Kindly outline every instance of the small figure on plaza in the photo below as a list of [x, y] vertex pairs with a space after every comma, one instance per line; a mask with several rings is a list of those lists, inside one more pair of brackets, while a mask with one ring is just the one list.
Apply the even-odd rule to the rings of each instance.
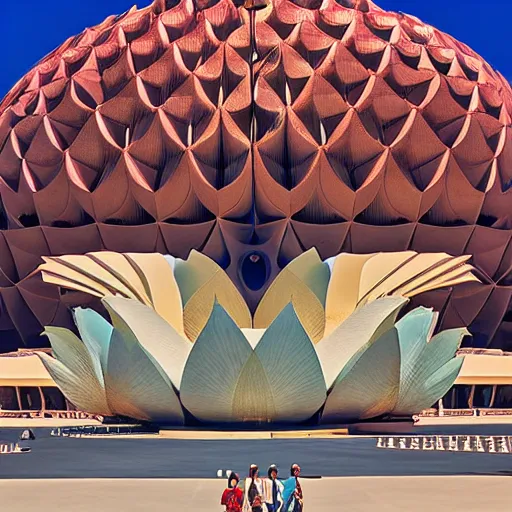
[[293, 464], [290, 471], [291, 475], [284, 483], [283, 499], [284, 505], [281, 510], [284, 512], [303, 512], [303, 494], [299, 478], [301, 470], [300, 466], [297, 464]]
[[282, 510], [283, 500], [282, 494], [284, 489], [283, 483], [278, 478], [278, 467], [273, 463], [268, 469], [268, 478], [263, 481], [263, 488], [265, 499], [265, 503], [268, 512], [279, 512]]
[[255, 464], [251, 464], [249, 471], [249, 475], [245, 482], [245, 489], [244, 512], [264, 512], [264, 498], [263, 481], [259, 476], [259, 467]]
[[225, 512], [241, 512], [244, 500], [244, 493], [238, 486], [240, 479], [238, 474], [231, 472], [228, 477], [228, 487], [224, 491], [221, 498], [221, 505], [225, 505]]

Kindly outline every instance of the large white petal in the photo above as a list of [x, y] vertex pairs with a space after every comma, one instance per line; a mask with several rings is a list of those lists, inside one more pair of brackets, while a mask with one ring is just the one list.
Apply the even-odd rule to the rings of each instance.
[[256, 347], [255, 352], [265, 373], [269, 386], [274, 409], [276, 415], [268, 420], [284, 422], [297, 422], [309, 419], [319, 410], [325, 401], [326, 391], [322, 370], [312, 342], [301, 323], [292, 305], [288, 304], [277, 317], [266, 331]]
[[393, 328], [383, 335], [366, 349], [358, 352], [349, 362], [335, 383], [327, 398], [322, 417], [322, 423], [335, 423], [373, 418], [388, 413], [394, 408], [398, 395], [398, 389], [400, 374], [400, 352], [397, 331]]
[[163, 369], [176, 389], [180, 389], [181, 381], [184, 367], [192, 346], [190, 342], [179, 335], [177, 331], [151, 308], [133, 300], [120, 297], [105, 297], [102, 301], [110, 314], [114, 327], [121, 331], [126, 338], [132, 334], [141, 346]]
[[378, 338], [393, 327], [400, 310], [409, 300], [402, 297], [385, 297], [376, 300], [358, 309], [352, 314], [326, 338], [322, 340], [315, 346], [323, 371], [327, 389], [331, 388], [341, 371], [348, 362], [360, 349]]
[[138, 342], [133, 333], [129, 331], [123, 332], [114, 328], [110, 344], [105, 381], [107, 398], [110, 408], [118, 415], [140, 420], [182, 425], [184, 421], [184, 415], [181, 405], [174, 388], [166, 373]]
[[203, 421], [216, 422], [231, 422], [236, 420], [233, 415], [233, 404], [235, 392], [242, 370], [253, 353], [252, 347], [240, 329], [219, 303], [215, 303], [210, 318], [194, 344], [184, 370], [180, 393], [180, 397], [185, 408], [197, 418]]

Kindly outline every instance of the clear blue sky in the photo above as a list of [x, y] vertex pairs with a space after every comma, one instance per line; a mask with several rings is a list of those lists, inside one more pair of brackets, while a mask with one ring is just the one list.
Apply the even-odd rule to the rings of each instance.
[[[99, 23], [110, 14], [119, 14], [129, 9], [135, 0], [0, 0], [0, 41], [2, 45], [2, 69], [0, 73], [0, 97], [4, 96], [16, 81], [20, 78], [39, 60], [67, 38], [80, 32], [85, 28]], [[509, 54], [512, 39], [509, 35], [512, 25], [512, 0], [375, 0], [384, 9], [407, 12], [414, 15], [465, 42], [485, 58], [508, 79], [512, 81], [512, 60]], [[150, 0], [140, 0], [138, 6], [143, 7], [149, 4]]]

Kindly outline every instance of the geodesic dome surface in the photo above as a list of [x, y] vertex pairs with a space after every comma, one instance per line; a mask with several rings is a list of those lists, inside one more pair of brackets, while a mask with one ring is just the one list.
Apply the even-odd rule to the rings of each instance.
[[368, 0], [339, 1], [275, 0], [256, 14], [255, 53], [251, 51], [248, 11], [232, 0], [162, 2], [109, 19], [64, 43], [21, 79], [0, 105], [0, 195], [3, 206], [0, 222], [0, 324], [6, 349], [24, 344], [39, 345], [41, 325], [69, 323], [68, 305], [85, 300], [75, 294], [64, 295], [31, 274], [44, 256], [102, 250], [169, 253], [184, 258], [193, 247], [221, 262], [253, 308], [280, 268], [303, 250], [316, 246], [324, 258], [343, 251], [359, 253], [406, 250], [471, 254], [484, 285], [432, 292], [420, 300], [441, 310], [442, 328], [469, 324], [476, 345], [507, 347], [505, 340], [510, 329], [511, 266], [512, 93], [508, 82], [469, 47], [411, 16], [383, 11]]

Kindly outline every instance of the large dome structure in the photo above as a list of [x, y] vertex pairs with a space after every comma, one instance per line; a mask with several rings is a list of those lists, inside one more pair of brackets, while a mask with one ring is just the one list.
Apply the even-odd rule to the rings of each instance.
[[366, 253], [388, 251], [446, 252], [455, 256], [470, 254], [484, 286], [469, 285], [422, 294], [421, 303], [441, 311], [441, 328], [469, 325], [475, 345], [509, 348], [506, 337], [512, 331], [510, 303], [512, 288], [512, 134], [511, 130], [512, 92], [506, 80], [470, 48], [414, 17], [384, 11], [368, 0], [274, 0], [255, 13], [255, 24], [238, 0], [156, 0], [151, 6], [110, 18], [64, 43], [21, 79], [0, 105], [0, 194], [2, 205], [0, 224], [0, 352], [24, 346], [40, 346], [41, 325], [70, 325], [68, 306], [86, 300], [79, 294], [61, 294], [34, 274], [42, 257], [105, 250], [124, 252], [162, 252], [183, 258], [195, 248], [222, 264], [253, 309], [282, 266], [314, 245], [324, 259], [340, 252]]

